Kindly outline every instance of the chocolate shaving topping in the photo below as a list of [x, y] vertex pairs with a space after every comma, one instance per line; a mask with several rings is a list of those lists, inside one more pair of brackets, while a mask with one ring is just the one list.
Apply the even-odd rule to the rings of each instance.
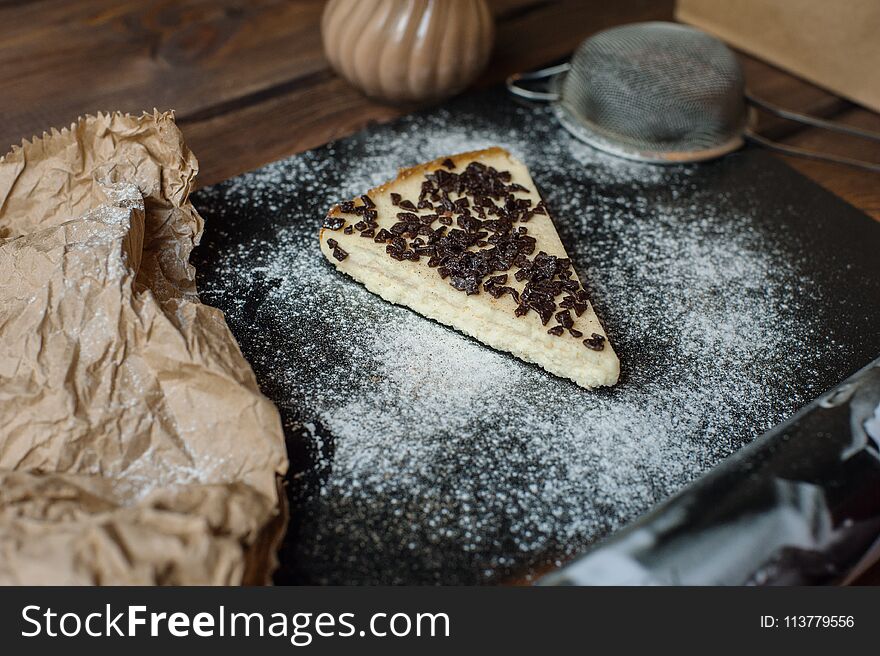
[[583, 340], [583, 344], [587, 347], [595, 351], [603, 351], [606, 340], [604, 336], [592, 333], [591, 337]]
[[[549, 335], [562, 336], [567, 330], [575, 339], [583, 336], [574, 326], [572, 310], [578, 317], [589, 308], [589, 297], [574, 277], [570, 260], [539, 252], [533, 257], [537, 244], [525, 225], [533, 216], [548, 214], [543, 200], [533, 206], [531, 199], [516, 197], [516, 192], [529, 192], [526, 187], [512, 181], [512, 175], [474, 160], [458, 173], [452, 159], [445, 159], [441, 167], [426, 174], [421, 184], [417, 204], [394, 192], [390, 193], [391, 204], [403, 210], [396, 214], [397, 221], [387, 229], [378, 227], [376, 206], [368, 195], [361, 196], [361, 206], [351, 201], [340, 205], [340, 209], [363, 217], [353, 226], [364, 237], [373, 238], [376, 243], [386, 243], [386, 254], [398, 261], [418, 261], [427, 256], [427, 265], [457, 290], [472, 296], [484, 292], [497, 299], [509, 294], [516, 304], [514, 315], [521, 318], [534, 310], [545, 326], [554, 318], [557, 324], [548, 329]], [[595, 350], [604, 349], [604, 338], [595, 334], [583, 344]], [[521, 292], [506, 284], [511, 276], [517, 281], [526, 283]], [[441, 226], [432, 228], [435, 221]]]
[[353, 233], [353, 226], [349, 225], [343, 229], [343, 233], [349, 235]]
[[564, 327], [562, 328], [571, 328], [573, 325], [573, 320], [568, 310], [563, 310], [555, 314], [556, 321]]
[[338, 242], [334, 239], [330, 238], [326, 241], [330, 249], [334, 249], [338, 247]]
[[332, 230], [338, 230], [344, 226], [346, 222], [344, 218], [336, 216], [328, 215], [324, 218], [323, 227]]
[[334, 258], [339, 261], [343, 261], [348, 257], [348, 253], [338, 246], [335, 246], [332, 253]]

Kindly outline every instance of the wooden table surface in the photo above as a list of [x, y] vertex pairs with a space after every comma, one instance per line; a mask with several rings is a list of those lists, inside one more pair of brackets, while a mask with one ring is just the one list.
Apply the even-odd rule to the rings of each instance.
[[[66, 126], [80, 115], [105, 110], [174, 109], [187, 142], [200, 161], [199, 184], [207, 185], [351, 133], [373, 122], [387, 121], [415, 108], [386, 106], [366, 99], [333, 73], [322, 53], [319, 26], [323, 0], [0, 0], [0, 154], [11, 145], [51, 127]], [[498, 24], [493, 58], [477, 86], [496, 84], [511, 73], [531, 69], [566, 56], [588, 35], [612, 25], [643, 20], [671, 20], [673, 0], [489, 0]], [[880, 132], [880, 116], [841, 99], [755, 59], [742, 55], [748, 87], [755, 95], [787, 107]], [[785, 158], [793, 167], [880, 221], [880, 175], [846, 167], [802, 159]], [[880, 145], [761, 115], [758, 130], [787, 144], [880, 162]], [[876, 566], [859, 581], [880, 584], [880, 566]]]

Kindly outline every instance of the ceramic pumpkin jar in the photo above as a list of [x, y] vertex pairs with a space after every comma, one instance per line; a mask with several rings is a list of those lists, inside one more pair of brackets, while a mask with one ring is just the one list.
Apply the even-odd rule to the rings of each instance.
[[451, 95], [465, 88], [484, 68], [493, 45], [494, 33], [493, 18], [484, 0], [329, 0], [324, 10], [321, 27], [325, 53], [334, 69], [355, 86], [371, 97], [392, 102], [422, 101], [436, 99]]

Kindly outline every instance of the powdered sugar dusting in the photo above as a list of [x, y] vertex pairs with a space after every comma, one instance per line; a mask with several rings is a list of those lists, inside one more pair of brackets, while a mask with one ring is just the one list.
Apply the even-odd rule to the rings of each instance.
[[[541, 570], [566, 558], [640, 514], [779, 421], [820, 391], [824, 352], [816, 346], [822, 315], [803, 308], [820, 304], [820, 291], [799, 272], [796, 244], [763, 229], [757, 213], [769, 211], [718, 192], [712, 176], [727, 175], [721, 168], [643, 166], [606, 157], [573, 140], [557, 126], [548, 112], [509, 105], [502, 120], [489, 121], [474, 103], [411, 118], [267, 167], [207, 191], [199, 205], [222, 226], [262, 220], [262, 234], [241, 242], [227, 237], [214, 274], [201, 282], [202, 300], [221, 307], [266, 390], [291, 418], [291, 431], [310, 444], [311, 459], [297, 481], [319, 471], [313, 488], [304, 483], [291, 566], [310, 581], [335, 583], [488, 582]], [[616, 389], [589, 392], [375, 296], [325, 263], [318, 249], [316, 230], [326, 207], [394, 176], [396, 168], [438, 156], [493, 145], [505, 146], [529, 165], [575, 265], [588, 287], [622, 362], [623, 376]]]

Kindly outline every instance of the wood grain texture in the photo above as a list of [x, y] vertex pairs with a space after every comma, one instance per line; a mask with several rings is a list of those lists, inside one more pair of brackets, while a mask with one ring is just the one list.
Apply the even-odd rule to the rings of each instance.
[[175, 109], [182, 117], [265, 93], [326, 68], [317, 27], [323, 4], [322, 0], [160, 0], [156, 1], [64, 0], [33, 2], [0, 5], [0, 91], [3, 121], [0, 127], [0, 144], [14, 143], [47, 127], [68, 124], [81, 114], [105, 110]]
[[[79, 115], [104, 110], [174, 109], [190, 146], [201, 162], [200, 185], [210, 184], [346, 135], [376, 121], [387, 121], [416, 108], [387, 106], [366, 99], [334, 75], [323, 56], [318, 26], [324, 0], [0, 0], [0, 150], [53, 126], [67, 125]], [[614, 3], [578, 0], [489, 0], [497, 22], [496, 44], [490, 64], [477, 85], [495, 84], [511, 73], [536, 68], [567, 56], [588, 34], [613, 25], [635, 21], [672, 19], [674, 0], [626, 0]], [[742, 56], [748, 87], [754, 94], [792, 109], [880, 130], [880, 117], [759, 61]], [[798, 170], [880, 221], [880, 176], [836, 165], [786, 158]], [[880, 162], [880, 145], [811, 129], [760, 114], [758, 128], [765, 135], [800, 147], [823, 150]], [[880, 564], [858, 582], [880, 584]]]
[[[838, 195], [874, 218], [880, 221], [880, 174], [823, 162], [791, 157], [785, 157], [789, 164], [827, 189]], [[868, 161], [880, 162], [880, 143], [815, 129], [797, 131], [784, 140], [788, 144], [810, 150], [827, 152]], [[880, 117], [877, 113], [853, 106], [834, 116], [834, 120], [880, 133]]]

